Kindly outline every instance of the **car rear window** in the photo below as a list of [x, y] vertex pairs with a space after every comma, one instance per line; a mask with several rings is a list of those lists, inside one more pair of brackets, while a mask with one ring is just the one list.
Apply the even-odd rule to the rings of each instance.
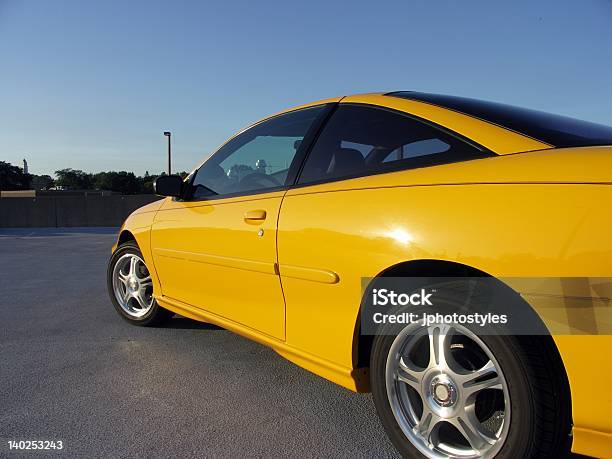
[[523, 108], [510, 105], [461, 97], [417, 92], [403, 91], [389, 93], [385, 95], [420, 101], [436, 105], [469, 115], [514, 131], [557, 147], [570, 147], [604, 145], [612, 145], [612, 127], [540, 111]]

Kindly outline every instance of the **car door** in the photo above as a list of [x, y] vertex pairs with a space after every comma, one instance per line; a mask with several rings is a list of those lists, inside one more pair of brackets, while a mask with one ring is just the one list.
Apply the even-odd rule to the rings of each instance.
[[278, 214], [287, 183], [294, 178], [302, 141], [325, 110], [325, 104], [289, 112], [263, 121], [235, 136], [192, 174], [183, 199], [167, 199], [156, 215], [151, 232], [151, 243], [155, 267], [159, 277], [163, 297], [200, 308], [277, 338], [284, 339], [285, 305], [277, 268], [276, 234]]
[[412, 239], [415, 234], [435, 234], [439, 228], [430, 228], [415, 209], [423, 209], [424, 195], [434, 193], [425, 187], [389, 189], [382, 174], [411, 168], [415, 180], [431, 166], [490, 156], [485, 152], [442, 128], [410, 116], [380, 107], [347, 102], [343, 100], [322, 130], [306, 159], [296, 185], [285, 194], [279, 219], [278, 242], [279, 269], [286, 302], [286, 340], [288, 344], [337, 364], [349, 366], [353, 357], [352, 340], [361, 298], [362, 279], [377, 275], [381, 270], [400, 261], [428, 257]]

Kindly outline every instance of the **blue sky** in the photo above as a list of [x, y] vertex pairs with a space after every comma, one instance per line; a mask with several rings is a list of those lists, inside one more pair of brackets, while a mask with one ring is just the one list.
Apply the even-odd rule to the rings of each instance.
[[190, 170], [236, 130], [273, 112], [316, 99], [359, 92], [401, 90], [418, 90], [483, 98], [555, 112], [612, 125], [612, 4], [611, 0], [471, 1], [404, 0], [400, 1], [159, 1], [0, 0], [0, 159], [18, 165], [27, 157], [31, 172], [41, 174], [67, 167], [89, 171], [118, 170], [159, 172], [165, 168], [165, 130], [173, 131], [174, 164], [177, 170]]

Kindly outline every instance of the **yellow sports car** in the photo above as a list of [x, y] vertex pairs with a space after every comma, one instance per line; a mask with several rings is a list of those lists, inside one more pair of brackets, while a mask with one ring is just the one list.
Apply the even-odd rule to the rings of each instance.
[[[125, 320], [138, 325], [159, 324], [175, 313], [221, 326], [270, 347], [294, 363], [353, 391], [372, 391], [378, 413], [394, 445], [405, 457], [559, 457], [571, 450], [588, 456], [610, 456], [612, 445], [612, 316], [610, 312], [612, 257], [612, 128], [556, 115], [473, 99], [413, 92], [392, 92], [333, 98], [297, 107], [257, 122], [230, 139], [186, 178], [163, 176], [156, 180], [156, 193], [167, 197], [135, 211], [122, 226], [108, 266], [108, 287], [114, 307]], [[462, 295], [437, 304], [435, 284], [450, 278], [469, 286], [489, 279], [488, 296]], [[375, 282], [400, 279], [411, 284], [410, 292], [397, 294]], [[446, 313], [440, 322], [410, 322], [410, 312]], [[383, 314], [379, 306], [394, 303], [401, 314]], [[514, 323], [513, 333], [498, 332], [504, 323]], [[393, 333], [383, 332], [391, 322], [397, 323]]]

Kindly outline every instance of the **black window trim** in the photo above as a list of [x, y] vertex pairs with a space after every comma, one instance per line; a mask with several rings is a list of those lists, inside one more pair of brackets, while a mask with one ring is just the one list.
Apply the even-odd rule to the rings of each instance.
[[245, 196], [245, 197], [274, 192], [279, 191], [286, 191], [296, 182], [300, 173], [310, 148], [315, 142], [324, 125], [326, 124], [338, 103], [334, 102], [331, 103], [325, 103], [298, 108], [267, 117], [255, 123], [240, 131], [223, 143], [209, 158], [202, 162], [192, 175], [185, 190], [185, 195], [187, 192], [191, 193], [193, 182], [199, 170], [205, 163], [209, 161], [228, 143], [235, 138], [245, 133], [263, 123], [288, 114], [303, 110], [319, 107], [324, 107], [324, 109], [313, 122], [304, 137], [289, 167], [286, 179], [284, 184], [276, 187], [271, 187], [259, 190], [253, 190], [241, 191], [219, 195], [214, 195], [204, 196], [197, 198], [189, 198], [186, 196], [179, 198], [173, 198], [173, 200], [184, 202], [191, 202], [214, 201], [222, 199]]
[[326, 108], [313, 123], [306, 134], [289, 168], [288, 174], [284, 184], [288, 189], [297, 182], [301, 173], [307, 158], [324, 128], [337, 108], [340, 103], [336, 102], [334, 103], [323, 104]]
[[[341, 103], [337, 103], [333, 111], [329, 113], [325, 122], [320, 128], [315, 139], [309, 146], [308, 153], [303, 160], [297, 177], [293, 184], [289, 186], [289, 189], [298, 189], [306, 187], [370, 176], [399, 172], [399, 171], [419, 169], [462, 162], [484, 159], [499, 156], [499, 155], [474, 141], [458, 133], [431, 121], [409, 113], [375, 104], [351, 102]], [[411, 167], [406, 167], [406, 164], [399, 164], [395, 167], [386, 168], [382, 170], [376, 170], [364, 173], [353, 174], [341, 177], [327, 178], [306, 183], [299, 183], [300, 178], [305, 164], [308, 159], [315, 144], [333, 114], [340, 105], [345, 106], [357, 106], [373, 108], [390, 112], [413, 120], [442, 132], [460, 141], [469, 145], [483, 153], [483, 157], [477, 157], [469, 159], [461, 159], [436, 164]]]

